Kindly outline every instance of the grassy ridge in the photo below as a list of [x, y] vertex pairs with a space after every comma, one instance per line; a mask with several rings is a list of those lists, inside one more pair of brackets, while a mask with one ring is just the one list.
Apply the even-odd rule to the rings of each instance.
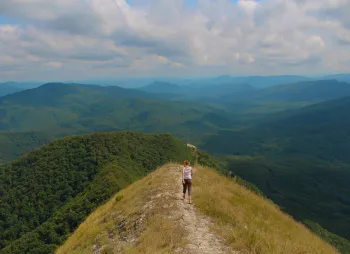
[[45, 253], [52, 252], [54, 248], [62, 242], [91, 211], [106, 200], [115, 192], [168, 161], [181, 161], [192, 156], [186, 145], [167, 134], [149, 135], [131, 132], [117, 132], [115, 133], [100, 133], [62, 138], [48, 144], [11, 163], [0, 166], [0, 193], [2, 193], [0, 200], [0, 209], [1, 213], [0, 222], [0, 253]]
[[[170, 253], [187, 243], [191, 243], [192, 234], [187, 236], [176, 217], [171, 217], [169, 212], [177, 207], [168, 207], [168, 203], [172, 200], [163, 198], [157, 200], [153, 198], [167, 192], [173, 193], [179, 190], [178, 186], [174, 186], [174, 177], [168, 167], [182, 167], [168, 164], [117, 193], [109, 202], [98, 208], [82, 223], [74, 233], [56, 252], [57, 254], [70, 253], [92, 253], [97, 246], [102, 253]], [[193, 190], [194, 196], [194, 205], [203, 213], [207, 215], [216, 222], [212, 229], [214, 233], [221, 235], [227, 244], [241, 253], [284, 253], [288, 254], [303, 253], [338, 253], [333, 247], [325, 243], [313, 234], [303, 225], [295, 222], [292, 218], [283, 213], [273, 204], [266, 199], [255, 194], [226, 177], [220, 174], [215, 170], [197, 165], [195, 169]], [[140, 223], [139, 218], [144, 218], [144, 224]], [[178, 176], [180, 180], [181, 175], [179, 170]]]
[[[178, 188], [171, 182], [167, 190], [162, 188], [165, 181], [169, 184], [169, 180], [166, 176], [172, 163], [153, 172], [146, 177], [132, 184], [119, 192], [105, 204], [98, 208], [83, 222], [66, 242], [56, 250], [55, 254], [73, 254], [92, 253], [96, 247], [100, 249], [101, 253], [145, 253], [149, 254], [158, 253], [170, 253], [175, 249], [186, 243], [184, 239], [185, 233], [176, 221], [166, 218], [167, 210], [176, 208], [165, 208], [171, 200], [162, 198], [158, 200], [154, 199], [155, 196], [160, 194], [164, 191], [168, 191], [175, 192]], [[127, 240], [138, 237], [141, 241], [136, 245]], [[153, 206], [147, 206], [151, 200]], [[144, 218], [141, 223], [140, 218]]]

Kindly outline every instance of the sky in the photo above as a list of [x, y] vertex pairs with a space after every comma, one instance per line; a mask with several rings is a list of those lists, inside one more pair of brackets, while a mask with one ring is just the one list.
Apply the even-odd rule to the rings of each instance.
[[174, 77], [220, 75], [267, 75], [290, 74], [311, 75], [350, 72], [350, 0], [187, 0], [10, 0], [0, 0], [0, 80], [81, 80], [101, 78], [169, 76]]

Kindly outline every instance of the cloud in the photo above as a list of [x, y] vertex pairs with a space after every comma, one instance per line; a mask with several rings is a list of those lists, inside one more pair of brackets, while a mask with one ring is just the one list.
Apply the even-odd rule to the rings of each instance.
[[49, 61], [51, 62], [47, 62], [46, 65], [46, 66], [54, 68], [61, 68], [62, 66], [63, 65], [59, 62]]
[[169, 75], [212, 74], [240, 74], [317, 73], [350, 71], [349, 61], [350, 31], [350, 0], [240, 0], [236, 1], [222, 0], [202, 0], [191, 4], [186, 0], [134, 0], [130, 5], [124, 0], [13, 0], [0, 2], [0, 14], [11, 20], [11, 24], [0, 24], [0, 79], [25, 79], [29, 77], [37, 79], [84, 79], [107, 76]]

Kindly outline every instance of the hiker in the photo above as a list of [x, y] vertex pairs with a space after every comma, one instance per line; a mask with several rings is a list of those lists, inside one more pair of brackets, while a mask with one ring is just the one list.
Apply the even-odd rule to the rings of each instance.
[[188, 198], [190, 205], [192, 202], [191, 196], [192, 188], [192, 167], [190, 166], [190, 162], [187, 160], [184, 161], [184, 166], [182, 170], [182, 174], [183, 192], [183, 200], [187, 199], [186, 198], [186, 191], [188, 188]]

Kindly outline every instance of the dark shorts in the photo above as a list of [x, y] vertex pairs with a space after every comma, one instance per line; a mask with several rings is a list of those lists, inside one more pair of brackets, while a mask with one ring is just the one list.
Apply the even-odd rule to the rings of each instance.
[[192, 187], [192, 180], [190, 179], [184, 179], [185, 183], [184, 185], [183, 183], [183, 193], [186, 194], [186, 191], [188, 187], [188, 195], [191, 195]]

